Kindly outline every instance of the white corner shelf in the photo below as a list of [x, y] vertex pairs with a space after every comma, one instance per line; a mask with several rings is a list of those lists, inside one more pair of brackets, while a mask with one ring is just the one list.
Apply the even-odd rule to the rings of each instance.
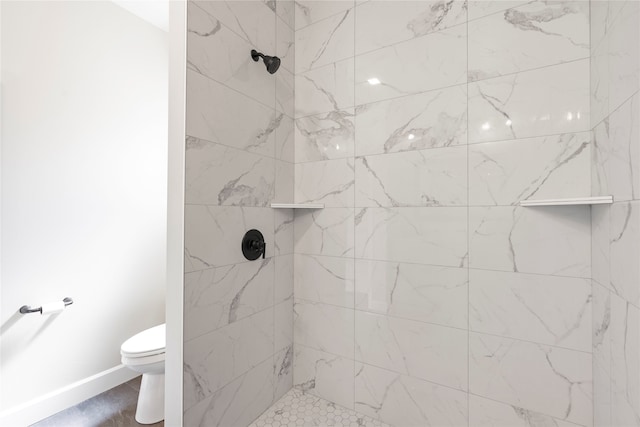
[[324, 208], [324, 204], [318, 203], [301, 203], [303, 204], [297, 203], [271, 203], [271, 208], [278, 209], [320, 209]]
[[613, 204], [613, 196], [598, 196], [596, 197], [568, 198], [562, 199], [531, 200], [524, 200], [520, 202], [520, 206], [526, 207], [547, 206], [557, 206], [580, 205], [588, 205], [609, 204]]

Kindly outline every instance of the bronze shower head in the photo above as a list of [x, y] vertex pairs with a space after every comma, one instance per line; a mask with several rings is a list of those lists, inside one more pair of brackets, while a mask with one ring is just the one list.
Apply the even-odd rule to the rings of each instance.
[[268, 56], [258, 52], [255, 49], [251, 51], [251, 58], [257, 62], [261, 58], [262, 58], [267, 70], [270, 74], [274, 74], [279, 68], [281, 61], [277, 56]]

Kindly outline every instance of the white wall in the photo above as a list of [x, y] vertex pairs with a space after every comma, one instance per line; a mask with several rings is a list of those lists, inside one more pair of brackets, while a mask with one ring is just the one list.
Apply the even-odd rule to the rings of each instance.
[[[2, 202], [1, 367], [0, 411], [6, 411], [31, 400], [114, 367], [120, 364], [119, 345], [132, 334], [164, 321], [166, 233], [167, 94], [167, 34], [109, 2], [1, 2], [2, 59]], [[22, 304], [38, 305], [70, 296], [76, 302], [59, 316], [21, 315], [15, 313]]]

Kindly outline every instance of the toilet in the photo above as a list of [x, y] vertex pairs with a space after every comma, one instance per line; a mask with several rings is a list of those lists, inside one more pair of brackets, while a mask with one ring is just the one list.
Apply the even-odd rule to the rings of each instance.
[[139, 424], [153, 424], [164, 420], [164, 392], [166, 332], [165, 323], [143, 331], [126, 340], [121, 347], [122, 364], [132, 370], [142, 374], [142, 380], [138, 400], [135, 419]]

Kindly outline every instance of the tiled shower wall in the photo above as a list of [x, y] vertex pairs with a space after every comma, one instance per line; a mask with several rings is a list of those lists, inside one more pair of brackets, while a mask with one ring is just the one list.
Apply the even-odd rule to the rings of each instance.
[[615, 201], [612, 206], [594, 207], [592, 211], [593, 265], [593, 303], [594, 413], [596, 426], [640, 426], [640, 104], [640, 3], [636, 1], [612, 1], [593, 1], [591, 9], [591, 81], [593, 142], [593, 191], [595, 195], [613, 195]]
[[297, 1], [295, 14], [295, 201], [323, 203], [326, 209], [295, 213], [294, 386], [397, 426], [529, 425], [533, 419], [536, 425], [593, 425], [592, 392], [591, 208], [587, 207], [518, 208], [519, 200], [587, 196], [591, 191], [590, 43], [589, 2], [495, 1]]
[[[274, 199], [291, 200], [293, 196], [293, 9], [284, 3], [253, 1], [188, 1], [186, 148], [184, 377], [184, 426], [243, 426], [249, 424], [292, 386], [293, 213], [275, 211], [268, 206]], [[240, 247], [244, 232], [252, 228], [261, 230], [267, 243], [266, 259], [244, 260]], [[254, 48], [270, 55], [278, 55], [284, 60], [277, 74], [269, 75], [263, 64], [253, 62], [249, 52]]]

